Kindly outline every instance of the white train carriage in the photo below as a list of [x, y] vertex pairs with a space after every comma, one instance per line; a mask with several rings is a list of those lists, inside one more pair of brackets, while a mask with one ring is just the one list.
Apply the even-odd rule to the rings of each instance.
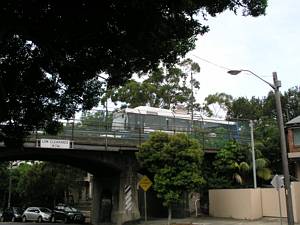
[[151, 107], [145, 106], [141, 106], [134, 108], [129, 108], [123, 109], [113, 114], [112, 130], [120, 132], [137, 132], [145, 134], [155, 131], [162, 131], [170, 133], [181, 132], [191, 132], [197, 128], [207, 132], [209, 136], [217, 136], [214, 129], [221, 128], [227, 132], [231, 136], [235, 136], [235, 139], [238, 135], [238, 127], [236, 122], [212, 119], [213, 118], [203, 117], [195, 114], [193, 122], [191, 119], [191, 115], [186, 113], [176, 113], [170, 110]]

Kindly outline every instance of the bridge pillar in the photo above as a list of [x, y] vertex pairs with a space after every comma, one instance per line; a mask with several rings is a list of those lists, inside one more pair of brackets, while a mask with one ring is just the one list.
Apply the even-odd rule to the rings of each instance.
[[111, 215], [117, 219], [115, 222], [119, 225], [123, 224], [124, 222], [137, 220], [140, 219], [140, 214], [138, 206], [138, 200], [137, 181], [138, 183], [137, 177], [137, 173], [135, 169], [132, 165], [128, 165], [128, 168], [124, 169], [122, 173], [121, 171], [120, 177], [119, 190], [119, 210], [115, 213], [117, 214]]
[[115, 219], [113, 216], [114, 212], [118, 210], [118, 197], [119, 189], [118, 185], [119, 185], [118, 177], [105, 177], [98, 175], [94, 175], [93, 178], [92, 207], [91, 220], [92, 225], [97, 225], [103, 223], [107, 224], [111, 222], [115, 223]]
[[96, 225], [100, 223], [100, 215], [101, 199], [101, 195], [102, 189], [101, 184], [97, 178], [94, 174], [92, 182], [93, 187], [92, 198], [92, 203], [91, 220], [91, 224]]
[[[128, 165], [120, 174], [112, 177], [105, 177], [98, 175], [93, 175], [93, 189], [92, 206], [91, 223], [94, 225], [111, 222], [118, 225], [122, 225], [124, 222], [136, 220], [140, 218], [140, 213], [138, 207], [137, 175], [136, 171], [132, 165]], [[108, 214], [110, 218], [108, 220]], [[108, 201], [110, 201], [110, 206]]]

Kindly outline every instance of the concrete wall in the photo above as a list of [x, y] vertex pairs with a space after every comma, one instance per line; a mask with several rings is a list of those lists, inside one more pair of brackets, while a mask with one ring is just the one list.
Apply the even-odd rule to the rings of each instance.
[[253, 220], [262, 217], [261, 200], [261, 196], [260, 189], [220, 189], [218, 190], [209, 190], [209, 212], [211, 216], [218, 217], [227, 217], [239, 219], [246, 219]]
[[294, 219], [296, 223], [300, 223], [300, 182], [292, 182], [291, 187], [292, 194], [293, 208]]
[[[263, 216], [274, 217], [278, 217], [280, 216], [279, 207], [279, 200], [278, 191], [274, 188], [262, 188], [261, 191], [262, 200], [262, 204]], [[280, 191], [281, 209], [282, 215], [283, 217], [287, 217], [286, 209], [286, 205], [284, 189], [282, 188]]]
[[[278, 193], [275, 188], [258, 188], [256, 189], [223, 189], [209, 190], [209, 212], [211, 216], [218, 217], [226, 217], [240, 219], [247, 219], [249, 220], [258, 219], [264, 216], [269, 217], [280, 217], [279, 206], [279, 202]], [[294, 221], [298, 224], [300, 221], [300, 182], [292, 182], [291, 186], [293, 207]], [[280, 193], [282, 216], [287, 217], [286, 208], [285, 191], [281, 188]]]

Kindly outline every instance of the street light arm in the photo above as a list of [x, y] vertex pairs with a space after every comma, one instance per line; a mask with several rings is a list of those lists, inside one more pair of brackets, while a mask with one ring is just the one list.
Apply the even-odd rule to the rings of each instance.
[[245, 69], [240, 69], [242, 70], [229, 70], [228, 73], [232, 75], [236, 75], [240, 73], [241, 72], [247, 72], [253, 75], [262, 81], [267, 84], [274, 90], [275, 90], [278, 88], [276, 87], [272, 84], [262, 78], [253, 72], [249, 70]]
[[251, 73], [253, 75], [262, 81], [266, 83], [270, 86], [273, 87], [271, 88], [275, 90], [277, 88], [275, 86], [262, 78], [256, 74], [249, 70], [241, 70], [243, 71]]

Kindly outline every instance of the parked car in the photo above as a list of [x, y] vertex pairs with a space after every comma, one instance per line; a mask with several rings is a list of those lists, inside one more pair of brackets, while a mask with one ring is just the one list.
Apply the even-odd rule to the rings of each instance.
[[84, 223], [85, 219], [84, 215], [77, 209], [68, 205], [62, 204], [56, 205], [53, 211], [53, 217], [51, 222], [55, 222], [59, 220], [63, 221], [66, 223], [73, 222], [80, 223]]
[[16, 221], [20, 221], [22, 220], [22, 216], [23, 210], [19, 207], [9, 207], [11, 208], [7, 208], [3, 210], [0, 216], [0, 220], [1, 222], [8, 221], [14, 222]]
[[52, 210], [49, 209], [44, 207], [30, 207], [26, 209], [23, 214], [22, 217], [23, 222], [30, 221], [35, 221], [40, 222], [47, 221], [51, 221], [52, 217]]

